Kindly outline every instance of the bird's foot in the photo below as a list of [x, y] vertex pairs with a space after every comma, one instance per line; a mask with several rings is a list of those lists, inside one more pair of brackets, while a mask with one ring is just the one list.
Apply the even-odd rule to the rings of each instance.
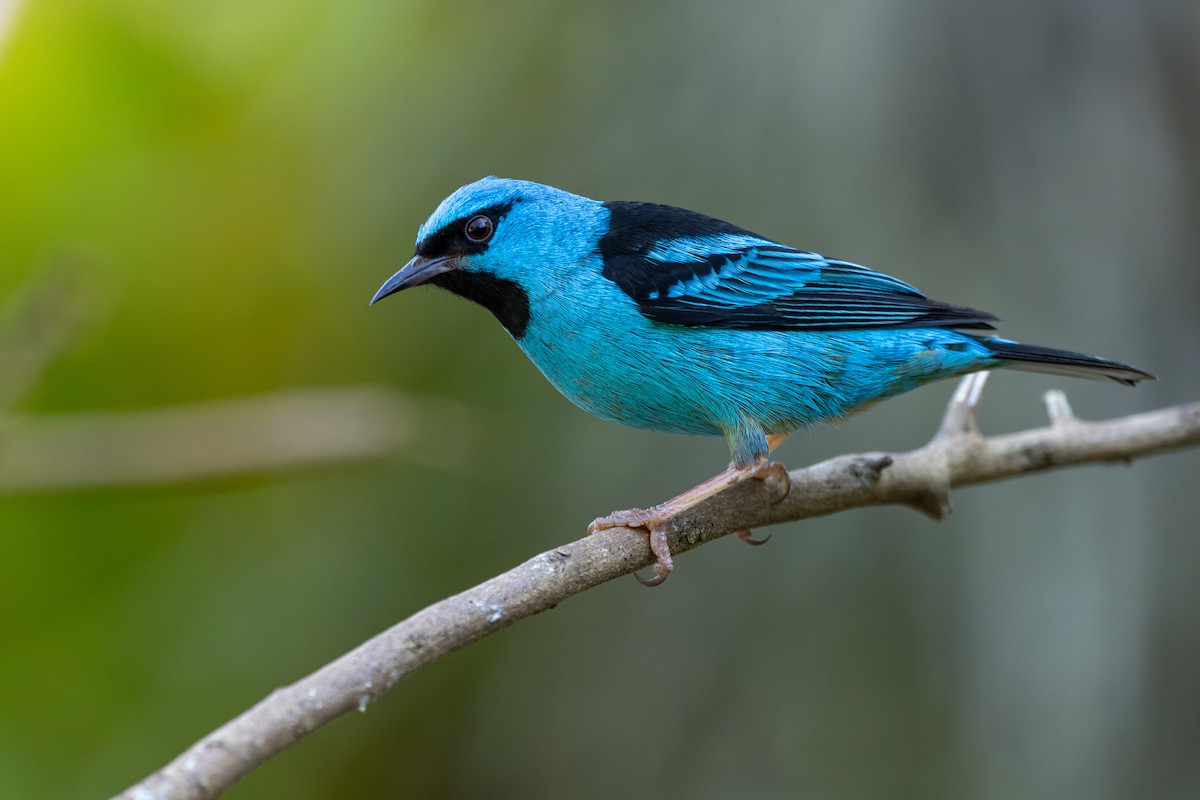
[[617, 511], [593, 521], [588, 527], [589, 534], [616, 527], [639, 528], [648, 531], [650, 548], [656, 559], [653, 566], [654, 578], [644, 579], [635, 574], [635, 578], [645, 586], [661, 585], [673, 568], [673, 562], [666, 536], [665, 522], [678, 511], [668, 503], [646, 509], [632, 509]]
[[673, 562], [666, 536], [665, 528], [659, 526], [648, 527], [650, 547], [655, 556], [656, 560], [652, 567], [654, 577], [646, 579], [634, 572], [634, 576], [642, 585], [650, 587], [659, 585], [664, 581], [673, 569]]
[[[777, 503], [786, 498], [790, 490], [790, 479], [786, 469], [781, 463], [771, 462], [764, 465], [750, 477], [762, 480], [765, 487], [771, 495], [772, 503]], [[767, 543], [771, 538], [771, 533], [762, 538], [754, 538], [752, 529], [742, 529], [735, 533], [738, 539], [752, 546], [760, 546]]]
[[[618, 511], [595, 520], [587, 527], [589, 534], [616, 527], [641, 528], [648, 532], [650, 547], [656, 559], [653, 569], [654, 577], [647, 580], [635, 575], [643, 585], [654, 586], [663, 582], [674, 567], [666, 535], [666, 523], [673, 517], [726, 488], [751, 478], [763, 480], [774, 504], [786, 498], [790, 488], [790, 480], [786, 469], [782, 464], [768, 462], [747, 467], [732, 466], [724, 472], [666, 503], [646, 509], [633, 509]], [[770, 537], [754, 539], [749, 529], [736, 533], [740, 539], [754, 545], [764, 544]]]
[[588, 533], [592, 534], [615, 527], [644, 528], [648, 530], [653, 526], [664, 522], [669, 516], [662, 513], [662, 506], [645, 509], [639, 508], [615, 511], [608, 515], [593, 520], [588, 526]]
[[772, 504], [778, 503], [786, 499], [790, 491], [790, 478], [786, 468], [783, 464], [776, 462], [768, 462], [749, 477], [762, 480], [766, 489], [770, 493]]

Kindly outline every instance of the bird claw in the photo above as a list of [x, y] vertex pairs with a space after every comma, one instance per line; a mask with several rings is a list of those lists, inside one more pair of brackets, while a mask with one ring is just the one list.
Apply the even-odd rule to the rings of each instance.
[[771, 496], [772, 504], [781, 502], [790, 494], [791, 482], [786, 468], [783, 464], [776, 462], [769, 462], [762, 467], [752, 477], [760, 479]]
[[[775, 462], [769, 462], [761, 467], [752, 477], [761, 480], [771, 497], [772, 503], [779, 503], [787, 497], [790, 491], [790, 478], [786, 469], [782, 464]], [[752, 546], [760, 546], [768, 542], [771, 538], [771, 533], [760, 539], [753, 538], [753, 531], [749, 529], [741, 529], [734, 534], [741, 540]]]
[[767, 534], [766, 536], [760, 539], [753, 538], [753, 531], [750, 529], [743, 529], [735, 533], [738, 539], [752, 546], [760, 546], [767, 543], [771, 538], [771, 534]]
[[[785, 499], [790, 491], [790, 480], [787, 470], [781, 463], [769, 462], [756, 467], [736, 468], [732, 465], [730, 469], [671, 501], [651, 508], [622, 510], [594, 520], [588, 525], [588, 534], [594, 534], [607, 529], [620, 527], [645, 529], [648, 533], [650, 547], [656, 559], [653, 569], [654, 577], [646, 579], [634, 575], [645, 586], [655, 586], [661, 584], [673, 569], [673, 563], [666, 535], [665, 525], [670, 519], [710, 496], [750, 477], [762, 480], [772, 502], [777, 503]], [[738, 531], [738, 537], [751, 545], [761, 545], [770, 539], [770, 534], [762, 539], [754, 539], [750, 530]]]
[[662, 583], [673, 569], [673, 562], [668, 543], [664, 523], [670, 518], [659, 507], [647, 509], [631, 509], [614, 512], [607, 516], [595, 519], [588, 527], [588, 534], [594, 534], [614, 527], [639, 528], [648, 532], [650, 548], [656, 559], [653, 567], [654, 577], [645, 579], [635, 573], [635, 578], [645, 586], [656, 586]]
[[649, 541], [650, 547], [656, 558], [656, 562], [653, 566], [654, 578], [644, 579], [635, 573], [634, 577], [643, 585], [650, 587], [659, 585], [665, 580], [673, 568], [673, 562], [666, 536], [665, 530], [660, 527], [649, 528]]
[[654, 525], [660, 525], [667, 518], [656, 508], [645, 509], [636, 508], [624, 510], [615, 511], [608, 515], [593, 520], [588, 526], [589, 535], [608, 529], [619, 527], [651, 529]]

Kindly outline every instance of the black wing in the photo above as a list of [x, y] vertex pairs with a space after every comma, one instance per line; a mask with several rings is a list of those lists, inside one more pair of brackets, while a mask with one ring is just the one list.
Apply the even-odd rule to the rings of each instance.
[[770, 330], [941, 327], [990, 330], [996, 318], [985, 312], [930, 300], [910, 284], [861, 266], [790, 248], [719, 220], [682, 209], [648, 203], [612, 202], [604, 204], [611, 212], [610, 230], [599, 243], [604, 275], [635, 300], [644, 316], [656, 321], [683, 325]]

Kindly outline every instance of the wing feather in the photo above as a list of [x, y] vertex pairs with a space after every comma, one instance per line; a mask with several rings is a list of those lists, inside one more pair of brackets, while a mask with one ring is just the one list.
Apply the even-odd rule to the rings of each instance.
[[910, 284], [862, 266], [791, 248], [716, 219], [681, 209], [649, 203], [605, 203], [611, 214], [610, 229], [599, 244], [604, 275], [630, 296], [648, 319], [671, 324], [749, 329], [798, 329], [831, 330], [874, 328], [934, 327], [991, 329], [996, 317], [985, 312], [931, 300]]

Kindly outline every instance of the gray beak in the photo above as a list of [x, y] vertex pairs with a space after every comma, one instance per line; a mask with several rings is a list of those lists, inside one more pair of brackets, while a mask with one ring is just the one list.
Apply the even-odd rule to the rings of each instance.
[[456, 268], [456, 260], [452, 257], [428, 258], [420, 256], [415, 256], [382, 285], [370, 302], [371, 305], [388, 296], [407, 288], [425, 283], [437, 275], [451, 271]]

